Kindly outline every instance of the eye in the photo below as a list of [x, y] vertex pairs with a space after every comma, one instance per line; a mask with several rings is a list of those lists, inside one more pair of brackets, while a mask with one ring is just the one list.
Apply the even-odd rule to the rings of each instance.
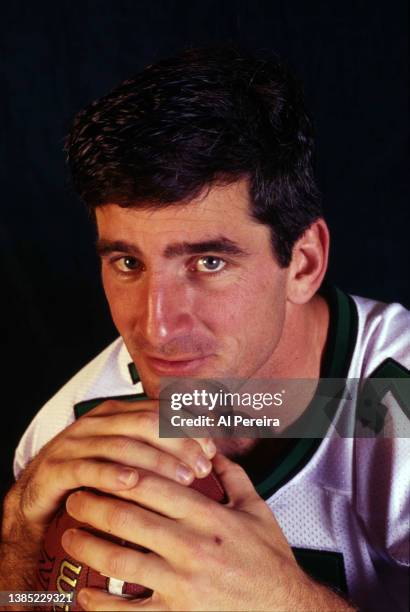
[[221, 258], [209, 255], [210, 256], [204, 256], [196, 260], [194, 267], [195, 271], [203, 273], [214, 273], [219, 272], [226, 266], [226, 262]]
[[130, 256], [124, 256], [117, 259], [113, 262], [115, 266], [120, 272], [127, 273], [141, 270], [142, 266], [141, 262], [137, 258]]

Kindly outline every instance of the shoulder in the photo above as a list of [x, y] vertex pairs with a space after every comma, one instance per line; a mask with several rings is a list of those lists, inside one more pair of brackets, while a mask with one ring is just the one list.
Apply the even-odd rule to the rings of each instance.
[[[351, 295], [357, 314], [357, 337], [349, 377], [360, 379], [359, 400], [356, 409], [357, 418], [365, 424], [355, 438], [353, 448], [353, 491], [356, 509], [370, 538], [372, 547], [384, 558], [393, 560], [402, 565], [409, 565], [410, 474], [408, 467], [410, 460], [410, 450], [408, 402], [403, 397], [409, 397], [410, 385], [410, 311], [398, 303], [389, 304]], [[377, 424], [378, 420], [383, 426], [378, 435], [377, 426], [374, 435], [367, 437], [371, 423]]]
[[357, 315], [357, 336], [351, 364], [351, 370], [348, 377], [361, 378], [372, 377], [377, 370], [389, 360], [390, 365], [397, 364], [396, 369], [390, 368], [387, 375], [391, 377], [400, 376], [400, 370], [408, 371], [410, 367], [410, 311], [398, 303], [389, 304], [356, 296], [350, 296]]
[[323, 441], [311, 463], [311, 476], [318, 479], [330, 491], [339, 491], [349, 498], [352, 522], [357, 518], [356, 530], [366, 539], [369, 550], [378, 561], [394, 562], [403, 566], [409, 563], [410, 472], [408, 468], [410, 461], [410, 408], [408, 400], [410, 396], [410, 312], [398, 303], [389, 304], [356, 296], [349, 296], [337, 290], [338, 299], [336, 344], [346, 345], [348, 358], [344, 382], [346, 393], [341, 397], [337, 395], [336, 414], [327, 438]]
[[118, 395], [127, 395], [135, 392], [135, 387], [129, 369], [131, 359], [122, 338], [118, 338], [87, 364], [58, 391], [38, 412], [23, 435], [16, 450], [14, 462], [14, 473], [17, 477], [28, 461], [35, 456], [46, 443], [75, 420], [74, 406], [79, 403], [90, 399], [110, 397]]

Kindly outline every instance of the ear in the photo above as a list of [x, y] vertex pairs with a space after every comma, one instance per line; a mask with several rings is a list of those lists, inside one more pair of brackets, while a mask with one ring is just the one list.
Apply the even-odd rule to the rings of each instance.
[[298, 304], [303, 304], [308, 302], [320, 287], [327, 268], [329, 247], [329, 231], [324, 219], [320, 218], [309, 227], [294, 245], [292, 253], [292, 259], [289, 268], [287, 297], [291, 303]]

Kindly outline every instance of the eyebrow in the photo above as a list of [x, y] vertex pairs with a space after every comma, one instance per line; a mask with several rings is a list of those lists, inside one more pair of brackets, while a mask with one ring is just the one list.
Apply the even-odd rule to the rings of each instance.
[[141, 256], [142, 254], [141, 250], [135, 245], [126, 241], [117, 240], [113, 241], [106, 239], [98, 239], [96, 243], [96, 248], [97, 254], [102, 257], [109, 254], [115, 252], [123, 252], [135, 255]]
[[[197, 254], [209, 252], [239, 256], [244, 256], [248, 254], [245, 250], [236, 243], [228, 238], [222, 236], [217, 238], [208, 240], [190, 243], [191, 242], [171, 243], [163, 251], [163, 256], [169, 259], [184, 255]], [[96, 244], [97, 255], [102, 256], [115, 252], [121, 252], [142, 257], [142, 252], [137, 245], [121, 240], [113, 241], [105, 239], [99, 239]]]
[[174, 243], [167, 246], [164, 251], [164, 256], [168, 258], [184, 255], [203, 253], [211, 251], [216, 253], [236, 255], [237, 256], [243, 256], [248, 253], [236, 243], [228, 238], [222, 236], [217, 238], [208, 240], [191, 243], [187, 242], [178, 243]]

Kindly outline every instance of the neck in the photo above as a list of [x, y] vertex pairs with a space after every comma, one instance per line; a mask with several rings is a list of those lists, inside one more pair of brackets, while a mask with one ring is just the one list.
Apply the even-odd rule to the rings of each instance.
[[322, 358], [326, 343], [329, 325], [329, 310], [326, 300], [321, 296], [316, 294], [309, 303], [302, 305], [289, 304], [287, 308], [283, 334], [274, 355], [275, 363], [269, 363], [270, 377], [274, 371], [274, 378], [297, 379], [312, 379], [317, 380], [320, 376]]

